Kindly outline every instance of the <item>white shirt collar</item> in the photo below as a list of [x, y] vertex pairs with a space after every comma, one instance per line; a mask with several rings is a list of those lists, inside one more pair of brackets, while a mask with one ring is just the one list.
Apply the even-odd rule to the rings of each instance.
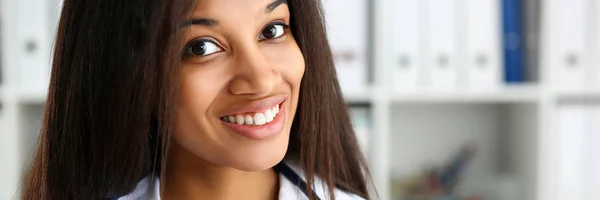
[[[151, 178], [153, 177], [148, 176], [141, 180], [133, 191], [128, 195], [118, 198], [118, 200], [160, 200], [160, 181], [158, 177]], [[308, 200], [308, 197], [293, 183], [283, 175], [279, 174], [280, 183], [279, 200]], [[323, 200], [330, 199], [326, 188], [322, 181], [317, 177], [315, 177], [314, 185], [316, 195]], [[337, 200], [364, 200], [364, 198], [354, 194], [349, 193], [335, 188], [334, 193]], [[285, 163], [305, 181], [305, 174], [295, 165], [291, 165], [287, 162]]]

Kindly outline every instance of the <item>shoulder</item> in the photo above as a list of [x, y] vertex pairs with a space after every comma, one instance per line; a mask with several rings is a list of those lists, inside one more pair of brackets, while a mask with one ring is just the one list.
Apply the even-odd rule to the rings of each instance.
[[138, 183], [133, 191], [127, 195], [122, 197], [108, 199], [111, 200], [160, 200], [160, 182], [158, 177], [157, 177], [148, 176], [144, 178], [139, 182]]
[[[112, 198], [109, 200], [160, 200], [160, 181], [158, 177], [147, 176], [139, 182], [133, 191], [125, 196], [116, 198]], [[284, 175], [280, 174], [280, 184], [279, 199], [283, 200], [294, 199], [292, 200], [304, 199], [305, 196], [297, 185], [284, 177]], [[314, 177], [314, 190], [316, 195], [323, 200], [331, 199], [325, 183], [318, 177]], [[352, 193], [351, 193], [335, 188], [334, 193], [336, 200], [364, 200], [364, 198]], [[287, 161], [282, 162], [287, 166], [302, 179], [306, 182], [306, 175], [296, 162]]]
[[[323, 200], [331, 199], [328, 190], [327, 186], [323, 180], [320, 177], [316, 176], [314, 178], [314, 189], [317, 196]], [[364, 200], [364, 198], [355, 194], [336, 188], [335, 188], [333, 192], [336, 200]], [[303, 170], [299, 166], [298, 162], [288, 161], [283, 162], [288, 166], [295, 172], [306, 182], [306, 176]], [[281, 180], [286, 179], [282, 177]]]

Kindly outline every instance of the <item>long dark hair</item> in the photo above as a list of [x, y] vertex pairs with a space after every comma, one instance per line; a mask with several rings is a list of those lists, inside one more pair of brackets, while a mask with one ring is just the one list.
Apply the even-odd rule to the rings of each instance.
[[[57, 34], [50, 86], [39, 144], [34, 161], [23, 189], [23, 199], [101, 199], [125, 195], [133, 190], [139, 180], [146, 174], [163, 176], [174, 112], [175, 99], [178, 95], [179, 56], [181, 35], [177, 26], [182, 16], [190, 15], [194, 0], [105, 0], [99, 1], [65, 0]], [[307, 177], [308, 189], [312, 189], [315, 174], [324, 180], [331, 195], [335, 187], [368, 198], [368, 187], [371, 183], [365, 159], [359, 148], [337, 80], [331, 53], [326, 36], [320, 0], [287, 0], [291, 15], [291, 30], [304, 56], [306, 67], [300, 91], [299, 103], [291, 131], [290, 144], [286, 157], [298, 160]]]

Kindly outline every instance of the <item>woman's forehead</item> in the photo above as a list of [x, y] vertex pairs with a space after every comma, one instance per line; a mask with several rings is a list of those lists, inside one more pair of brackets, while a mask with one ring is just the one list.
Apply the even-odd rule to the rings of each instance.
[[193, 14], [195, 16], [225, 17], [229, 17], [242, 16], [249, 17], [253, 16], [260, 17], [266, 13], [271, 12], [279, 6], [288, 2], [285, 0], [198, 0], [194, 9]]

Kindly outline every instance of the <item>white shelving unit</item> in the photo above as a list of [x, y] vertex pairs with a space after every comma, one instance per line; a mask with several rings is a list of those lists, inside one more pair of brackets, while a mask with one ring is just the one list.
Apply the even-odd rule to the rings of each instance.
[[[368, 153], [374, 180], [380, 199], [392, 199], [391, 180], [399, 171], [405, 173], [416, 172], [432, 163], [440, 164], [448, 159], [466, 142], [475, 142], [481, 149], [472, 166], [475, 172], [466, 174], [468, 187], [465, 192], [480, 192], [477, 190], [490, 190], [491, 185], [486, 188], [473, 188], [489, 180], [499, 179], [516, 182], [518, 176], [527, 179], [519, 181], [528, 192], [523, 191], [515, 197], [522, 199], [535, 199], [538, 173], [537, 164], [539, 153], [536, 149], [542, 129], [539, 120], [545, 107], [543, 91], [539, 86], [517, 86], [493, 92], [474, 93], [466, 92], [444, 93], [399, 93], [393, 94], [386, 92], [385, 85], [378, 90], [374, 89], [368, 102], [372, 106], [373, 126], [374, 130], [371, 135]], [[351, 103], [365, 103], [364, 99], [346, 98]], [[492, 185], [494, 181], [488, 181]]]
[[513, 86], [507, 86], [493, 90], [481, 91], [467, 91], [469, 90], [450, 92], [421, 92], [403, 93], [399, 92], [391, 94], [393, 103], [520, 103], [537, 102], [540, 95], [540, 89], [535, 85], [515, 85]]
[[[411, 172], [415, 173], [422, 169], [447, 160], [465, 142], [477, 142], [480, 150], [465, 175], [463, 186], [459, 191], [464, 194], [490, 195], [486, 199], [505, 199], [542, 200], [557, 199], [554, 195], [559, 181], [555, 177], [559, 160], [555, 157], [559, 139], [557, 130], [553, 128], [561, 104], [576, 103], [600, 104], [600, 87], [592, 86], [576, 89], [562, 90], [554, 88], [548, 65], [549, 56], [543, 44], [540, 51], [541, 64], [536, 75], [537, 80], [520, 85], [505, 85], [495, 89], [479, 91], [462, 90], [444, 91], [393, 92], [392, 83], [389, 77], [393, 47], [390, 43], [390, 24], [395, 22], [390, 18], [389, 7], [392, 0], [374, 0], [372, 24], [374, 28], [372, 41], [374, 80], [371, 87], [371, 100], [374, 130], [369, 146], [369, 152], [371, 168], [380, 199], [394, 199], [391, 179]], [[548, 27], [548, 6], [543, 6], [542, 27]], [[547, 29], [543, 29], [541, 43], [548, 44]], [[352, 103], [356, 98], [347, 98]]]
[[556, 92], [557, 98], [558, 100], [563, 101], [570, 101], [568, 100], [577, 101], [596, 101], [600, 100], [600, 88], [596, 89], [588, 89], [566, 90], [561, 90]]
[[[504, 198], [530, 200], [552, 200], [556, 186], [556, 168], [555, 149], [558, 143], [557, 131], [552, 129], [560, 103], [568, 102], [590, 102], [600, 104], [600, 88], [591, 88], [572, 90], [553, 89], [547, 66], [548, 55], [543, 52], [538, 81], [522, 85], [503, 86], [497, 89], [480, 91], [460, 90], [442, 92], [424, 91], [401, 93], [392, 93], [390, 75], [392, 44], [387, 41], [392, 36], [389, 24], [394, 23], [387, 8], [392, 0], [373, 0], [372, 8], [378, 12], [372, 12], [372, 67], [373, 81], [364, 91], [347, 92], [343, 95], [350, 104], [370, 104], [373, 125], [367, 151], [373, 179], [381, 200], [394, 199], [391, 179], [443, 162], [465, 142], [475, 142], [478, 150], [477, 154], [465, 175], [460, 191], [466, 194], [495, 195], [515, 195]], [[16, 0], [0, 0], [2, 24], [1, 40], [2, 54], [2, 82], [0, 88], [0, 158], [0, 199], [10, 199], [15, 196], [21, 175], [30, 158], [39, 130], [46, 94], [46, 90], [21, 90], [20, 77], [24, 76], [19, 59], [23, 54], [21, 41], [17, 40], [15, 29], [19, 17], [28, 13], [17, 13]], [[541, 44], [550, 42], [545, 37]], [[34, 88], [47, 87], [43, 85]]]
[[16, 12], [9, 8], [14, 8], [14, 2], [1, 1], [0, 8], [1, 23], [0, 42], [2, 50], [1, 61], [0, 65], [2, 72], [2, 83], [0, 83], [0, 104], [2, 107], [0, 110], [0, 157], [3, 163], [0, 167], [0, 177], [4, 177], [0, 181], [0, 199], [13, 199], [19, 181], [21, 168], [18, 139], [18, 111], [17, 100], [14, 94], [14, 86], [15, 80], [14, 73], [16, 65], [16, 61], [14, 58], [15, 52], [5, 50], [15, 46], [15, 41], [10, 39], [15, 37], [15, 33], [5, 27], [12, 27], [16, 26], [15, 17]]

